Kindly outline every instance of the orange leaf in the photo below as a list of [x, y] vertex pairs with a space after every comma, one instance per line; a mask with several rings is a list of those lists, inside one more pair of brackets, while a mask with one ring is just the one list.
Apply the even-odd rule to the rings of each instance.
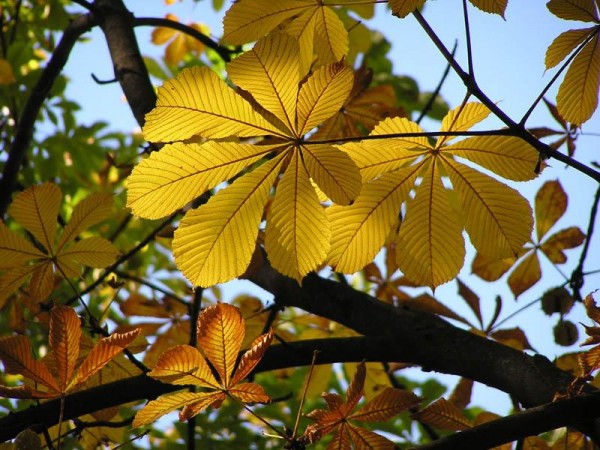
[[222, 302], [205, 309], [199, 317], [197, 330], [198, 344], [206, 356], [215, 367], [224, 387], [229, 388], [231, 377], [245, 334], [245, 327], [241, 315], [236, 307]]
[[177, 393], [160, 396], [159, 398], [150, 402], [136, 414], [132, 426], [135, 428], [154, 422], [163, 415], [181, 407], [186, 405], [196, 403], [209, 396], [205, 393], [177, 392]]
[[178, 385], [194, 385], [204, 387], [211, 387], [217, 389], [219, 385], [206, 361], [197, 349], [188, 345], [178, 345], [167, 350], [160, 356], [153, 370], [148, 375], [162, 382]]
[[95, 345], [79, 368], [75, 376], [68, 385], [70, 389], [87, 380], [106, 365], [109, 361], [126, 348], [139, 334], [139, 329], [124, 333], [115, 333], [108, 337], [102, 339]]
[[358, 450], [392, 450], [397, 448], [393, 442], [382, 436], [372, 431], [363, 428], [352, 426], [347, 426], [347, 431], [351, 439], [354, 444], [354, 448]]
[[3, 363], [7, 373], [20, 374], [58, 393], [60, 390], [53, 376], [44, 363], [36, 360], [32, 357], [32, 351], [31, 344], [28, 338], [24, 336], [9, 336], [0, 338], [0, 359]]
[[179, 420], [187, 420], [203, 411], [210, 406], [218, 408], [226, 397], [225, 393], [221, 391], [214, 391], [214, 392], [195, 394], [199, 400], [193, 403], [185, 405], [179, 416]]
[[256, 366], [271, 343], [274, 335], [272, 329], [269, 332], [258, 337], [253, 341], [248, 351], [243, 354], [238, 367], [231, 381], [231, 385], [235, 385], [240, 381], [247, 377]]
[[61, 392], [65, 391], [72, 377], [79, 355], [79, 347], [81, 336], [81, 326], [80, 319], [72, 308], [62, 305], [53, 307], [50, 314], [49, 344], [56, 362], [56, 371], [59, 381], [59, 385]]
[[561, 264], [567, 262], [567, 257], [562, 250], [567, 249], [574, 248], [582, 244], [585, 239], [585, 234], [577, 227], [570, 227], [556, 233], [546, 240], [540, 247], [543, 253], [555, 264]]
[[266, 393], [263, 388], [259, 385], [255, 383], [241, 383], [236, 385], [228, 391], [234, 396], [234, 397], [245, 403], [251, 403], [255, 402], [266, 403], [270, 402], [271, 398]]
[[400, 412], [420, 404], [420, 398], [410, 392], [398, 389], [387, 387], [364, 406], [350, 416], [353, 419], [365, 422], [382, 422], [390, 419]]
[[453, 404], [443, 398], [442, 397], [421, 411], [412, 415], [414, 419], [432, 426], [446, 430], [461, 431], [470, 428], [472, 425], [470, 421], [464, 417], [461, 411]]
[[472, 392], [474, 381], [463, 377], [461, 377], [458, 383], [454, 389], [449, 399], [449, 401], [455, 405], [460, 409], [463, 409], [467, 407], [471, 401]]

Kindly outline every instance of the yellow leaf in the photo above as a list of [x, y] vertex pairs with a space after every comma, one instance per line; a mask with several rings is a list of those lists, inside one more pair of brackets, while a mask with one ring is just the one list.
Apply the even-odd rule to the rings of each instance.
[[507, 6], [508, 0], [469, 0], [473, 5], [482, 11], [490, 13], [497, 14], [504, 18], [504, 14]]
[[442, 154], [449, 153], [464, 158], [485, 168], [507, 179], [518, 181], [527, 181], [536, 177], [535, 168], [539, 160], [539, 154], [534, 148], [520, 138], [505, 136], [480, 136], [465, 139], [442, 148]]
[[222, 302], [207, 308], [203, 311], [198, 320], [197, 334], [198, 344], [206, 356], [214, 366], [224, 387], [229, 388], [231, 377], [245, 333], [245, 326], [239, 310], [234, 306]]
[[330, 117], [340, 109], [346, 100], [353, 86], [353, 71], [342, 62], [336, 63], [321, 67], [303, 84], [298, 94], [296, 131], [298, 136], [302, 136]]
[[546, 6], [553, 14], [560, 18], [567, 20], [574, 20], [587, 22], [591, 22], [593, 21], [598, 22], [598, 17], [596, 7], [593, 0], [550, 0]]
[[407, 202], [406, 216], [401, 225], [397, 243], [398, 252], [397, 259], [398, 266], [407, 278], [416, 283], [429, 286], [433, 288], [454, 278], [458, 273], [463, 264], [465, 255], [464, 240], [462, 235], [463, 225], [462, 218], [452, 206], [450, 202], [448, 193], [441, 181], [438, 164], [434, 161], [419, 174], [423, 177], [422, 183], [415, 190], [415, 198]]
[[[156, 45], [162, 45], [166, 43], [177, 34], [176, 30], [172, 28], [162, 27], [158, 27], [153, 30], [151, 37], [151, 42]], [[178, 17], [172, 14], [167, 14], [165, 18], [171, 20], [178, 21]]]
[[38, 186], [33, 186], [18, 194], [15, 198], [9, 210], [9, 214], [24, 227], [48, 250], [53, 249], [56, 232], [57, 218], [60, 208], [62, 197], [60, 189], [55, 185], [51, 183], [45, 183]]
[[70, 218], [61, 235], [57, 245], [56, 253], [59, 253], [65, 244], [73, 240], [82, 232], [92, 226], [108, 218], [113, 211], [114, 204], [112, 195], [101, 193], [93, 193], [78, 203], [73, 210]]
[[28, 266], [16, 267], [6, 271], [0, 275], [0, 305], [4, 305], [5, 300], [30, 278], [37, 267], [32, 265]]
[[421, 411], [412, 415], [413, 418], [427, 424], [444, 430], [461, 431], [470, 428], [472, 425], [470, 421], [464, 417], [461, 411], [455, 406], [443, 398], [440, 398]]
[[267, 219], [267, 226], [265, 232], [265, 248], [273, 267], [281, 273], [295, 279], [300, 283], [304, 276], [318, 267], [325, 259], [329, 250], [331, 234], [331, 227], [315, 191], [310, 182], [308, 174], [300, 157], [300, 153], [297, 149], [292, 156], [290, 163], [278, 185], [276, 194]]
[[28, 241], [8, 228], [3, 222], [0, 222], [0, 269], [6, 269], [20, 266], [33, 259], [38, 258], [42, 258], [46, 256]]
[[169, 348], [162, 353], [153, 369], [148, 375], [162, 382], [177, 385], [194, 385], [202, 387], [207, 387], [218, 388], [219, 384], [213, 375], [211, 370], [206, 361], [197, 349], [188, 345], [180, 345]]
[[515, 296], [515, 298], [530, 288], [541, 279], [541, 271], [537, 252], [532, 252], [522, 261], [521, 261], [514, 271], [510, 275], [508, 279], [508, 283], [512, 292]]
[[30, 340], [25, 336], [9, 336], [0, 338], [0, 359], [4, 366], [5, 372], [13, 374], [20, 374], [27, 378], [48, 388], [58, 394], [60, 390], [54, 378], [44, 363], [36, 360], [32, 356], [32, 350]]
[[50, 313], [49, 344], [56, 362], [56, 372], [58, 376], [59, 385], [61, 392], [65, 392], [68, 384], [74, 372], [79, 355], [79, 347], [81, 335], [81, 326], [80, 319], [72, 308], [62, 305], [54, 307]]
[[[178, 393], [169, 394], [161, 396], [157, 399], [149, 402], [141, 410], [137, 412], [132, 424], [132, 427], [137, 428], [151, 423], [155, 421], [163, 415], [173, 411], [183, 406], [197, 402], [198, 402], [204, 398], [209, 398], [213, 394], [184, 392], [176, 392]], [[206, 407], [210, 405], [211, 401], [206, 406]]]
[[233, 3], [223, 19], [224, 31], [223, 40], [234, 45], [238, 45], [257, 40], [286, 20], [294, 16], [302, 14], [307, 9], [315, 6], [315, 0], [279, 0], [271, 2], [266, 2], [263, 0], [246, 0]]
[[204, 205], [197, 209], [189, 211], [181, 221], [173, 242], [173, 251], [178, 266], [189, 280], [195, 285], [207, 287], [221, 282], [228, 281], [242, 274], [247, 268], [255, 248], [258, 229], [271, 187], [280, 170], [283, 157], [280, 155], [264, 164], [250, 173], [239, 178], [229, 186], [221, 190]]
[[398, 16], [401, 18], [405, 17], [416, 9], [421, 8], [424, 4], [426, 0], [389, 0], [389, 4], [392, 10], [393, 14]]
[[528, 202], [515, 190], [492, 178], [467, 166], [449, 160], [444, 160], [451, 181], [461, 200], [466, 229], [473, 244], [479, 252], [492, 258], [502, 258], [518, 254], [525, 243], [529, 240], [533, 223], [531, 209]]
[[5, 85], [14, 83], [16, 80], [12, 66], [8, 61], [4, 59], [0, 59], [0, 85]]
[[298, 58], [299, 62], [300, 73], [304, 74], [308, 73], [315, 62], [314, 51], [315, 30], [316, 26], [318, 12], [320, 8], [314, 4], [311, 8], [306, 9], [303, 13], [296, 17], [283, 28], [285, 32], [294, 38], [298, 42], [299, 48]]
[[238, 174], [241, 170], [257, 161], [277, 147], [272, 145], [252, 145], [229, 142], [219, 142], [210, 141], [200, 144], [187, 144], [179, 142], [167, 145], [159, 151], [152, 154], [136, 166], [127, 181], [128, 195], [128, 205], [136, 215], [151, 219], [165, 217], [198, 197], [206, 191], [215, 187], [220, 183]]
[[377, 125], [370, 134], [370, 136], [382, 136], [383, 139], [370, 139], [361, 141], [357, 143], [349, 143], [336, 147], [347, 153], [355, 162], [361, 173], [364, 183], [383, 173], [397, 169], [407, 164], [410, 160], [414, 159], [428, 151], [431, 147], [425, 137], [405, 137], [383, 138], [386, 135], [412, 133], [421, 133], [425, 131], [415, 123], [405, 118], [388, 118]]
[[364, 422], [381, 422], [389, 420], [400, 412], [416, 406], [420, 403], [420, 398], [411, 392], [389, 387], [387, 387], [361, 408], [350, 416], [353, 419]]
[[539, 242], [552, 227], [564, 214], [567, 207], [568, 199], [566, 194], [558, 180], [547, 181], [540, 189], [537, 193], [535, 199], [535, 214], [536, 234]]
[[204, 67], [195, 67], [182, 71], [175, 79], [165, 82], [164, 86], [158, 89], [156, 107], [146, 115], [146, 123], [143, 130], [145, 139], [154, 142], [169, 142], [187, 139], [195, 135], [210, 138], [222, 138], [232, 136], [244, 137], [270, 135], [282, 135], [282, 131], [270, 123], [256, 112], [249, 103], [231, 89], [211, 69]]
[[74, 388], [79, 384], [87, 380], [104, 367], [112, 359], [126, 348], [129, 344], [135, 340], [139, 333], [139, 329], [124, 333], [114, 333], [108, 337], [100, 339], [87, 356], [83, 362], [79, 367], [75, 376], [70, 382], [68, 388]]
[[353, 160], [345, 153], [334, 147], [327, 145], [310, 145], [306, 144], [302, 146], [302, 155], [304, 163], [311, 177], [318, 186], [331, 200], [340, 205], [346, 205], [354, 201], [359, 194], [362, 186], [361, 177], [360, 173]]
[[59, 268], [62, 261], [67, 260], [87, 266], [97, 268], [103, 268], [108, 266], [114, 262], [119, 251], [114, 247], [114, 245], [104, 238], [96, 236], [83, 239], [78, 241], [61, 252], [57, 260], [57, 264]]
[[588, 120], [597, 108], [598, 100], [598, 88], [600, 80], [600, 39], [597, 32], [596, 35], [591, 39], [574, 59], [571, 64], [559, 89], [557, 97], [557, 107], [560, 114], [563, 119], [573, 124], [579, 125]]
[[546, 51], [545, 60], [545, 66], [547, 70], [555, 66], [565, 59], [569, 54], [585, 41], [590, 34], [595, 31], [595, 27], [581, 29], [569, 30], [560, 34], [557, 38], [555, 38]]
[[[451, 110], [447, 114], [443, 119], [440, 131], [444, 132], [455, 131], [466, 131], [476, 124], [488, 117], [491, 111], [484, 104], [472, 102], [473, 103], [467, 103]], [[453, 136], [439, 136], [435, 145], [436, 149], [444, 143], [454, 138]]]
[[389, 173], [365, 185], [360, 195], [352, 205], [346, 207], [334, 206], [327, 209], [327, 214], [332, 226], [332, 233], [331, 250], [327, 261], [339, 271], [346, 273], [352, 273], [359, 270], [371, 261], [379, 251], [389, 233], [390, 229], [399, 216], [401, 204], [407, 199], [418, 172], [414, 167], [410, 167]]
[[244, 53], [228, 65], [228, 73], [234, 83], [241, 88], [250, 92], [258, 103], [283, 121], [290, 135], [295, 129], [296, 117], [296, 103], [300, 77], [298, 56], [299, 48], [298, 43], [289, 35], [282, 33], [271, 33], [255, 45], [252, 50]]
[[330, 8], [322, 7], [317, 10], [315, 21], [315, 35], [314, 46], [318, 59], [319, 65], [329, 64], [340, 61], [348, 52], [348, 34], [343, 23], [336, 13]]

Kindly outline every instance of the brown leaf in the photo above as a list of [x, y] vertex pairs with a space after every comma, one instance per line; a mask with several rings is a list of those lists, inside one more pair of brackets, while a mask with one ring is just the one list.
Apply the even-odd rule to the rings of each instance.
[[472, 423], [463, 415], [461, 410], [454, 405], [443, 398], [440, 398], [419, 412], [412, 414], [412, 418], [421, 422], [444, 430], [461, 431], [472, 427]]
[[72, 308], [62, 305], [53, 307], [50, 314], [49, 344], [56, 363], [56, 372], [58, 376], [60, 391], [64, 392], [73, 375], [79, 355], [79, 348], [81, 336], [80, 319]]

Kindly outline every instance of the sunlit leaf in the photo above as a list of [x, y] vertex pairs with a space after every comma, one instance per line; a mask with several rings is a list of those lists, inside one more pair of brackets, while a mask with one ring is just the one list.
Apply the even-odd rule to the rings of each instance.
[[182, 407], [200, 401], [204, 396], [208, 401], [207, 408], [212, 402], [212, 397], [210, 397], [205, 393], [179, 392], [172, 394], [164, 395], [155, 400], [150, 401], [141, 410], [137, 412], [132, 424], [134, 428], [143, 426], [151, 423], [157, 420], [163, 415]]
[[550, 45], [546, 51], [545, 60], [546, 69], [549, 69], [555, 66], [565, 59], [569, 54], [582, 44], [594, 29], [595, 28], [585, 28], [583, 29], [569, 30], [560, 34]]
[[541, 279], [541, 270], [538, 256], [536, 252], [532, 252], [522, 261], [521, 261], [514, 271], [509, 275], [508, 283], [513, 293], [516, 297], [530, 288]]
[[4, 269], [13, 267], [17, 267], [25, 263], [30, 260], [46, 256], [28, 241], [20, 235], [11, 230], [2, 222], [0, 222], [0, 269]]
[[463, 223], [460, 215], [456, 213], [450, 202], [448, 194], [440, 179], [439, 168], [435, 160], [419, 174], [423, 177], [422, 183], [415, 189], [415, 198], [407, 201], [407, 212], [400, 228], [397, 244], [398, 251], [397, 258], [398, 266], [407, 277], [416, 283], [429, 286], [433, 288], [454, 278], [458, 273], [463, 264], [465, 255], [464, 240], [462, 236]]
[[238, 179], [228, 187], [221, 190], [200, 208], [189, 211], [181, 221], [173, 242], [174, 255], [179, 268], [194, 285], [203, 286], [210, 286], [239, 276], [246, 270], [255, 247], [259, 224], [263, 214], [263, 210], [268, 200], [269, 191], [281, 167], [282, 157], [280, 156]]
[[219, 385], [206, 361], [197, 349], [188, 345], [179, 345], [167, 349], [159, 358], [153, 369], [148, 375], [162, 382], [178, 385], [196, 385], [196, 386], [217, 388]]
[[567, 20], [574, 20], [587, 22], [598, 21], [597, 9], [594, 0], [550, 0], [546, 5], [550, 12], [551, 12], [558, 17]]
[[263, 146], [224, 142], [209, 141], [202, 144], [184, 144], [179, 142], [167, 145], [159, 151], [152, 154], [136, 166], [127, 181], [128, 193], [128, 205], [136, 215], [150, 219], [161, 218], [175, 211], [214, 187], [237, 174], [244, 168], [252, 164], [273, 150], [276, 146]]
[[246, 52], [228, 65], [228, 73], [235, 84], [244, 89], [251, 92], [256, 101], [283, 121], [290, 134], [295, 129], [296, 117], [296, 103], [300, 77], [298, 55], [299, 48], [296, 41], [291, 37], [285, 34], [275, 36], [272, 34], [261, 40], [250, 51]]
[[169, 142], [187, 139], [196, 135], [209, 138], [221, 138], [232, 136], [248, 137], [273, 134], [279, 135], [283, 132], [270, 123], [256, 112], [249, 103], [237, 94], [220, 79], [216, 73], [205, 67], [195, 67], [181, 71], [177, 78], [166, 82], [158, 91], [158, 98], [155, 109], [146, 115], [146, 122], [143, 130], [145, 139], [155, 142]]
[[49, 344], [56, 362], [56, 369], [58, 376], [60, 390], [64, 392], [73, 375], [79, 355], [79, 349], [81, 334], [81, 326], [80, 319], [72, 308], [61, 305], [53, 308], [50, 314]]
[[460, 431], [470, 428], [472, 424], [455, 405], [442, 398], [440, 398], [422, 410], [412, 415], [412, 417], [420, 422], [445, 430]]
[[390, 419], [400, 412], [416, 406], [420, 403], [420, 398], [410, 392], [387, 387], [374, 398], [357, 411], [350, 416], [354, 419], [365, 422], [382, 422]]
[[281, 273], [295, 279], [300, 282], [305, 275], [314, 270], [326, 259], [331, 235], [330, 225], [324, 211], [310, 182], [308, 174], [300, 158], [300, 154], [297, 150], [293, 155], [288, 167], [278, 185], [276, 195], [268, 218], [267, 227], [265, 231], [265, 248], [274, 267]]
[[9, 214], [19, 223], [24, 227], [47, 249], [53, 249], [56, 232], [57, 218], [60, 208], [62, 195], [60, 189], [54, 184], [48, 182], [38, 186], [33, 186], [25, 191], [16, 196], [9, 210]]

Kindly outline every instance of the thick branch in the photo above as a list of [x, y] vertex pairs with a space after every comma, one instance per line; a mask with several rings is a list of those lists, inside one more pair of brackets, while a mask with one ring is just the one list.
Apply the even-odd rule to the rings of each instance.
[[154, 108], [156, 101], [156, 96], [149, 78], [148, 72], [141, 55], [133, 29], [134, 23], [134, 17], [125, 7], [121, 0], [96, 0], [93, 5], [98, 12], [97, 20], [105, 35], [113, 63], [115, 75], [121, 86], [136, 120], [142, 126], [144, 122], [145, 114]]
[[87, 14], [74, 19], [65, 30], [49, 61], [36, 84], [33, 88], [18, 122], [18, 127], [7, 158], [0, 181], [0, 219], [4, 216], [11, 200], [12, 194], [16, 186], [18, 174], [25, 158], [26, 153], [31, 143], [37, 119], [42, 106], [55, 82], [65, 65], [73, 48], [79, 37], [91, 29], [95, 24], [92, 18]]
[[455, 449], [468, 450], [487, 449], [530, 436], [534, 436], [548, 431], [582, 422], [586, 422], [593, 418], [600, 416], [600, 391], [562, 400], [537, 407], [486, 423], [470, 429], [444, 437], [431, 443], [413, 448], [417, 450], [451, 450]]

